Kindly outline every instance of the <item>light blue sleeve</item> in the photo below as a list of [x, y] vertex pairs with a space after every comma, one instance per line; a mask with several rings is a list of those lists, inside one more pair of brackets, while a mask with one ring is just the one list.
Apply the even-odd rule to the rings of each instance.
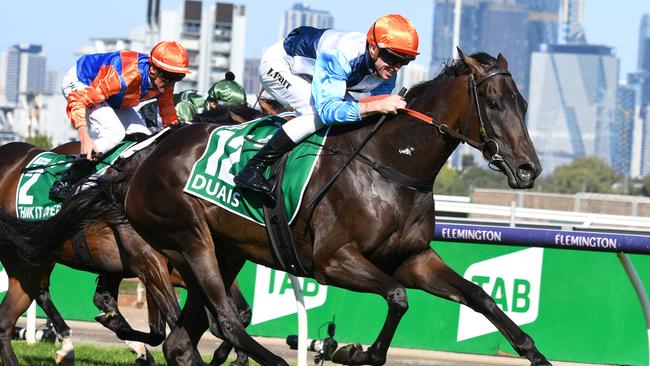
[[359, 103], [352, 101], [344, 101], [347, 88], [346, 82], [351, 74], [351, 68], [345, 56], [338, 50], [324, 50], [319, 53], [316, 58], [312, 84], [312, 95], [317, 112], [321, 120], [327, 125], [354, 122], [360, 120], [360, 114]]

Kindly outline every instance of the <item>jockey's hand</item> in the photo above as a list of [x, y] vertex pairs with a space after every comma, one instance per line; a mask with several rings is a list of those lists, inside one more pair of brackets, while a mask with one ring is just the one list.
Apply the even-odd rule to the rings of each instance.
[[99, 152], [94, 142], [90, 137], [88, 133], [87, 127], [84, 125], [78, 128], [80, 144], [80, 156], [82, 156], [89, 160], [93, 160], [94, 156]]
[[387, 114], [395, 114], [399, 111], [397, 110], [405, 107], [406, 103], [403, 97], [398, 95], [393, 94], [388, 96], [385, 98], [365, 103], [363, 103], [360, 107], [362, 117], [368, 116], [368, 115], [376, 113]]

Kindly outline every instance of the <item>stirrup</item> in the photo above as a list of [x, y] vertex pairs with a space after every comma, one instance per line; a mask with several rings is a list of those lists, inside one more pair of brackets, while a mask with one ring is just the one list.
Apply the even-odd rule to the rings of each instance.
[[69, 182], [60, 181], [56, 181], [50, 189], [49, 194], [49, 198], [53, 200], [57, 200], [63, 202], [69, 200], [72, 196], [74, 192], [74, 185]]

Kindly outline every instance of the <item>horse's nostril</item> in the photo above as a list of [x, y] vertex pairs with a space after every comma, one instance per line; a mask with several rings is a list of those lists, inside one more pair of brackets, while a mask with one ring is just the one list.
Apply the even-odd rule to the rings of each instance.
[[523, 181], [529, 181], [535, 177], [535, 170], [531, 163], [526, 163], [521, 165], [520, 165], [517, 170], [517, 176]]

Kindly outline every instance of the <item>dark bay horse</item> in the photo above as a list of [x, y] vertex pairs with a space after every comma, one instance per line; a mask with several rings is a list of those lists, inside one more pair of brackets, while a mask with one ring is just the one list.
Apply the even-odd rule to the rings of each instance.
[[[425, 182], [428, 187], [459, 143], [458, 139], [448, 136], [443, 128], [435, 128], [408, 115], [400, 114], [388, 120], [365, 145], [360, 153], [375, 164], [353, 161], [312, 208], [307, 205], [373, 128], [376, 118], [332, 130], [327, 140], [328, 151], [344, 152], [320, 156], [297, 216], [291, 228], [303, 266], [319, 283], [382, 296], [387, 301], [388, 311], [384, 324], [375, 342], [366, 351], [359, 345], [344, 346], [335, 353], [333, 362], [351, 365], [365, 364], [380, 365], [385, 363], [388, 348], [401, 318], [408, 309], [406, 288], [420, 289], [434, 295], [469, 306], [490, 320], [519, 354], [529, 359], [532, 365], [550, 365], [529, 336], [510, 320], [483, 289], [454, 272], [430, 247], [434, 230], [435, 206], [431, 190], [386, 178], [371, 166], [381, 166], [412, 182]], [[165, 341], [165, 355], [170, 365], [191, 365], [191, 349], [186, 342], [195, 343], [207, 325], [204, 312], [199, 311], [205, 304], [216, 317], [225, 338], [263, 365], [287, 365], [284, 361], [261, 346], [247, 334], [226, 301], [228, 289], [246, 259], [274, 268], [280, 269], [268, 245], [265, 229], [219, 207], [182, 192], [193, 165], [203, 152], [214, 126], [198, 124], [185, 127], [162, 141], [133, 171], [132, 178], [104, 183], [115, 202], [124, 204], [128, 221], [142, 237], [168, 258], [181, 273], [188, 287], [188, 299], [177, 326]], [[496, 59], [484, 53], [466, 56], [461, 53], [461, 61], [452, 62], [436, 79], [414, 87], [406, 96], [408, 107], [428, 115], [459, 135], [477, 141], [486, 158], [503, 172], [511, 188], [531, 188], [542, 168], [524, 125], [526, 105], [507, 69], [507, 60], [500, 54]], [[93, 197], [69, 202], [56, 217], [39, 228], [12, 231], [16, 224], [0, 226], [16, 246], [44, 237], [43, 231], [64, 230], [92, 207], [99, 216], [109, 214], [104, 189]], [[50, 251], [45, 244], [40, 250]]]
[[[172, 287], [186, 287], [177, 271], [170, 267], [168, 260], [149, 246], [127, 223], [114, 224], [98, 221], [84, 229], [82, 236], [86, 246], [88, 258], [82, 258], [71, 240], [65, 240], [54, 253], [51, 261], [37, 266], [28, 265], [11, 247], [0, 251], [0, 259], [9, 277], [9, 287], [0, 307], [0, 357], [7, 366], [19, 365], [10, 343], [15, 322], [34, 299], [52, 322], [66, 349], [57, 353], [57, 357], [73, 357], [70, 337], [70, 330], [53, 303], [49, 294], [49, 279], [56, 262], [72, 268], [99, 274], [97, 289], [92, 301], [103, 313], [95, 318], [122, 339], [142, 342], [152, 345], [158, 345], [165, 339], [165, 325], [174, 326], [180, 314], [180, 308]], [[10, 143], [0, 147], [0, 206], [11, 213], [16, 211], [15, 202], [18, 178], [22, 168], [42, 150], [25, 143]], [[117, 294], [121, 279], [129, 277], [139, 277], [145, 285], [147, 293], [150, 333], [145, 333], [132, 329], [117, 309]], [[259, 112], [248, 107], [226, 108], [199, 115], [200, 120], [211, 123], [225, 123], [229, 124], [259, 117]], [[250, 309], [235, 283], [233, 287], [232, 305], [238, 307], [240, 316], [246, 324], [250, 321]], [[232, 347], [228, 342], [224, 342], [215, 352], [211, 365], [221, 364], [227, 357]], [[73, 155], [79, 152], [79, 142], [71, 142], [55, 148], [51, 151], [63, 155]], [[238, 350], [236, 365], [248, 365], [247, 356]], [[220, 335], [215, 325], [213, 333]]]

